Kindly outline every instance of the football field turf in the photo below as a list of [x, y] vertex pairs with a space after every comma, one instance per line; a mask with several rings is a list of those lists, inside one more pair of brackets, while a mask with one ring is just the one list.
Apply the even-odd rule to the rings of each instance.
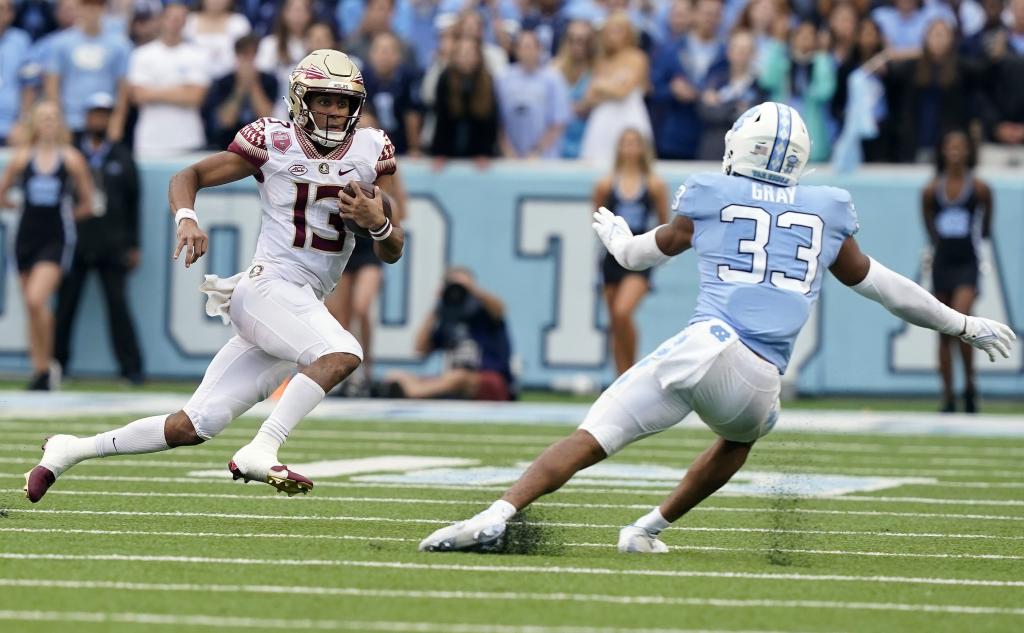
[[258, 427], [258, 418], [243, 418], [210, 443], [151, 456], [124, 456], [86, 462], [62, 477], [42, 502], [33, 506], [21, 496], [22, 474], [37, 462], [41, 438], [58, 431], [85, 436], [131, 419], [119, 413], [111, 418], [0, 419], [0, 632], [345, 630], [349, 631], [539, 633], [635, 631], [999, 631], [1024, 631], [1024, 435], [1019, 417], [1005, 437], [787, 432], [784, 425], [757, 445], [736, 483], [691, 513], [662, 535], [672, 552], [661, 556], [621, 555], [614, 550], [618, 530], [656, 504], [693, 457], [713, 439], [709, 432], [690, 427], [640, 442], [529, 510], [523, 521], [510, 526], [508, 554], [419, 554], [417, 542], [438, 527], [483, 510], [536, 453], [572, 428], [568, 425], [472, 422], [306, 420], [281, 451], [285, 461], [317, 482], [311, 495], [286, 498], [264, 484], [230, 482], [224, 465]]

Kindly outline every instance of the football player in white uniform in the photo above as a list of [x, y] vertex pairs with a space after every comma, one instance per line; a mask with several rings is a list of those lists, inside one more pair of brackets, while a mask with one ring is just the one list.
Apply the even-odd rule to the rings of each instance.
[[236, 478], [265, 482], [290, 495], [312, 489], [312, 481], [280, 464], [277, 450], [301, 419], [360, 364], [363, 353], [357, 340], [334, 319], [322, 303], [339, 278], [353, 248], [354, 234], [346, 224], [353, 222], [370, 233], [378, 256], [390, 264], [402, 257], [404, 231], [384, 213], [381, 187], [372, 199], [354, 185], [354, 198], [342, 190], [349, 181], [373, 182], [384, 188], [396, 168], [394, 148], [384, 131], [356, 127], [366, 95], [360, 71], [345, 54], [324, 48], [305, 57], [292, 73], [287, 97], [291, 122], [263, 117], [240, 130], [228, 149], [181, 170], [169, 183], [169, 201], [177, 226], [176, 261], [181, 253], [187, 268], [205, 254], [209, 244], [194, 208], [197, 191], [252, 176], [258, 181], [263, 220], [251, 267], [227, 280], [208, 275], [200, 289], [208, 295], [207, 312], [231, 324], [236, 333], [215, 356], [196, 392], [180, 412], [139, 419], [121, 428], [84, 438], [58, 434], [47, 440], [41, 462], [26, 475], [25, 493], [35, 503], [64, 471], [83, 460], [113, 455], [150, 453], [204, 442], [221, 432], [232, 420], [266, 397], [298, 366], [299, 370], [252, 441], [237, 452], [228, 466]]

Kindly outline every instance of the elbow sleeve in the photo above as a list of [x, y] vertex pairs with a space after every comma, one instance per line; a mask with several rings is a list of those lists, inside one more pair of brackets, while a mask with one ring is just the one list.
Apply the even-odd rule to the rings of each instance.
[[861, 295], [879, 303], [890, 312], [909, 323], [935, 330], [948, 335], [958, 336], [964, 330], [965, 316], [943, 304], [923, 288], [909, 279], [887, 268], [870, 257], [870, 266], [867, 274], [863, 280], [851, 288]]

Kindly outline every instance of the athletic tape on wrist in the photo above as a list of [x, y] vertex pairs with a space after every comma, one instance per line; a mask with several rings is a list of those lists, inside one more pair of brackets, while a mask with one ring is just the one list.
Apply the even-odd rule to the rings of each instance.
[[194, 221], [198, 224], [198, 217], [196, 213], [193, 209], [186, 208], [178, 209], [175, 215], [175, 223], [177, 227], [183, 219], [190, 219]]
[[393, 231], [393, 226], [389, 218], [386, 218], [384, 225], [377, 229], [369, 231], [371, 238], [376, 241], [384, 241], [390, 236]]

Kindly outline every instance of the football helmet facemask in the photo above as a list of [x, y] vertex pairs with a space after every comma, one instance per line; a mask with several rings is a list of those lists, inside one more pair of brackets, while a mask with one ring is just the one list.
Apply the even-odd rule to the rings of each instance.
[[[321, 49], [312, 52], [300, 61], [290, 76], [286, 99], [291, 120], [317, 144], [327, 148], [333, 148], [347, 141], [355, 131], [366, 95], [361, 72], [346, 54], [330, 49]], [[347, 115], [327, 115], [327, 122], [324, 129], [317, 125], [309, 106], [309, 98], [320, 93], [341, 94], [349, 100], [349, 111]], [[339, 130], [332, 125], [334, 118], [343, 120]]]

